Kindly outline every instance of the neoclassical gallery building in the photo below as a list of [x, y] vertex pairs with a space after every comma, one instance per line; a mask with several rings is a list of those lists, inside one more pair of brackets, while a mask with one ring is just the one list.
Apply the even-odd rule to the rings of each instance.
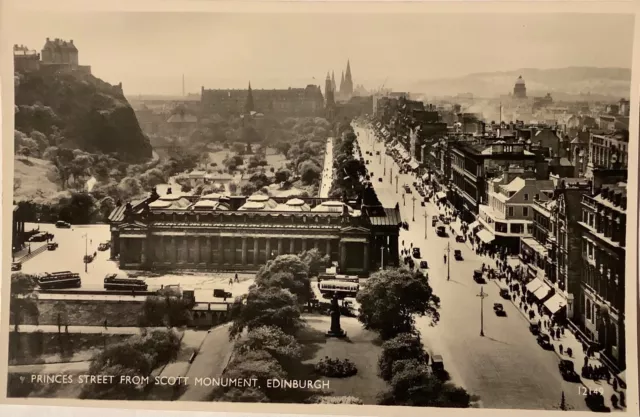
[[152, 196], [142, 201], [124, 204], [116, 208], [109, 217], [111, 232], [111, 258], [119, 260], [120, 268], [140, 270], [188, 270], [255, 271], [268, 260], [282, 254], [296, 254], [314, 248], [330, 256], [331, 261], [337, 263], [339, 273], [365, 276], [382, 266], [399, 266], [398, 238], [401, 220], [399, 207], [365, 206], [356, 207], [339, 201], [319, 198], [289, 199], [256, 194], [249, 197], [228, 197], [217, 194], [200, 196], [180, 195], [168, 195], [159, 197], [152, 192]]

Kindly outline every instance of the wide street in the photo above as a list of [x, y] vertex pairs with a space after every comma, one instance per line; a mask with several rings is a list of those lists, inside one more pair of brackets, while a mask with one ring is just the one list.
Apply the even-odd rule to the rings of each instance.
[[[46, 231], [55, 235], [53, 241], [60, 245], [56, 250], [43, 252], [23, 263], [22, 272], [29, 274], [39, 274], [47, 272], [68, 271], [80, 273], [82, 283], [81, 290], [104, 290], [104, 275], [120, 272], [123, 276], [128, 273], [135, 272], [138, 278], [145, 280], [150, 291], [156, 290], [168, 285], [179, 285], [183, 289], [205, 290], [222, 289], [232, 292], [234, 296], [242, 295], [248, 291], [248, 287], [253, 283], [253, 274], [238, 273], [240, 283], [229, 285], [229, 279], [234, 277], [234, 273], [214, 272], [193, 272], [187, 271], [176, 274], [169, 273], [159, 276], [148, 276], [143, 272], [133, 271], [120, 271], [117, 261], [109, 260], [110, 251], [97, 251], [99, 243], [110, 240], [109, 226], [105, 224], [89, 225], [73, 225], [71, 229], [56, 228], [54, 224], [43, 224], [27, 223], [24, 229], [29, 230], [39, 227], [42, 232]], [[92, 254], [97, 252], [97, 257], [87, 265], [87, 273], [83, 259], [85, 252], [85, 233], [86, 235], [87, 253]]]
[[327, 198], [333, 181], [333, 138], [328, 138], [327, 141], [325, 150], [324, 167], [323, 166], [321, 185], [319, 192], [319, 197], [323, 198]]
[[[403, 184], [411, 185], [416, 178], [408, 174], [399, 174], [399, 167], [384, 151], [384, 144], [374, 141], [373, 131], [355, 126], [362, 152], [373, 151], [373, 156], [364, 155], [371, 163], [366, 167], [372, 173], [372, 182], [381, 201], [386, 207], [399, 203], [403, 220], [409, 223], [409, 231], [401, 229], [400, 239], [408, 249], [411, 243], [420, 248], [423, 258], [428, 261], [430, 284], [441, 301], [440, 322], [432, 327], [428, 318], [417, 318], [416, 327], [424, 339], [425, 345], [430, 351], [443, 356], [445, 366], [453, 381], [479, 397], [479, 404], [485, 408], [555, 409], [560, 403], [562, 390], [572, 410], [588, 410], [579, 391], [580, 384], [564, 382], [558, 370], [559, 359], [554, 352], [542, 350], [528, 328], [528, 322], [509, 300], [501, 299], [496, 283], [490, 282], [482, 286], [487, 296], [484, 300], [484, 337], [480, 336], [480, 286], [472, 280], [473, 271], [481, 267], [483, 260], [465, 243], [456, 243], [452, 234], [447, 238], [437, 236], [431, 224], [431, 217], [440, 213], [434, 203], [426, 203], [426, 208], [420, 205], [421, 198], [412, 186], [413, 194], [406, 194], [403, 204]], [[452, 261], [450, 267], [450, 280], [447, 280], [447, 266], [443, 260], [449, 243], [452, 257], [454, 249], [461, 249], [464, 261]], [[494, 301], [503, 303], [507, 317], [497, 317], [492, 309]], [[376, 156], [375, 151], [380, 151], [380, 156]], [[427, 229], [425, 238], [425, 220]]]

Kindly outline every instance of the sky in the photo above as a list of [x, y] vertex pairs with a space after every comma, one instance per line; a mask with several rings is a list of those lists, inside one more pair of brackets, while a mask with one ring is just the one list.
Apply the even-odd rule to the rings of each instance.
[[253, 88], [276, 88], [301, 87], [311, 83], [323, 86], [327, 71], [335, 71], [337, 85], [349, 59], [354, 82], [369, 88], [385, 87], [400, 90], [418, 80], [454, 77], [479, 72], [505, 71], [523, 68], [559, 68], [573, 66], [617, 67], [632, 68], [633, 16], [617, 14], [432, 14], [422, 13], [383, 15], [379, 14], [243, 13], [133, 13], [111, 12], [77, 13], [23, 12], [16, 14], [11, 32], [13, 44], [23, 44], [40, 52], [47, 38], [73, 39], [79, 50], [80, 65], [91, 65], [94, 75], [114, 85], [122, 81], [125, 94], [181, 94], [184, 74], [186, 93], [199, 93], [200, 88], [245, 88], [250, 81]]

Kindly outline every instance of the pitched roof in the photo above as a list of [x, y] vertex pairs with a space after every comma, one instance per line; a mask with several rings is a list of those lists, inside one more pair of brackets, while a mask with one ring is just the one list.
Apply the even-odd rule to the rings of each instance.
[[385, 226], [398, 227], [401, 222], [402, 222], [399, 210], [395, 208], [384, 208], [384, 216], [369, 216], [370, 221], [373, 226]]

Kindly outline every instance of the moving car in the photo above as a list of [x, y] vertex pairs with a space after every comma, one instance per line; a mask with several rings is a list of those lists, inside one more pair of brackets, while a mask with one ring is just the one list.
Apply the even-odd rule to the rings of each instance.
[[379, 177], [378, 180], [380, 182], [384, 181], [382, 179], [382, 178]]
[[419, 263], [420, 268], [424, 269], [428, 269], [429, 268], [428, 266], [428, 262], [425, 260], [420, 261], [420, 265]]
[[572, 360], [562, 359], [558, 366], [561, 374], [564, 380], [571, 382], [580, 382], [580, 377], [577, 373], [574, 368], [574, 364]]
[[420, 248], [416, 247], [414, 247], [412, 251], [412, 253], [413, 257], [417, 259], [421, 258], [421, 255]]
[[42, 232], [34, 235], [29, 238], [29, 242], [43, 242], [47, 240], [53, 239], [54, 235], [50, 233], [46, 232]]
[[217, 298], [228, 298], [232, 297], [232, 293], [230, 292], [228, 292], [222, 289], [214, 289], [213, 296]]
[[436, 234], [441, 237], [445, 237], [447, 236], [446, 229], [445, 227], [441, 225], [442, 226], [437, 226], [436, 230]]
[[55, 225], [57, 229], [58, 228], [71, 228], [71, 224], [67, 222], [61, 221], [57, 221]]
[[13, 262], [11, 265], [11, 271], [20, 271], [22, 269], [22, 265], [21, 262]]
[[500, 303], [494, 303], [493, 309], [496, 315], [499, 316], [504, 317], [506, 316], [506, 312], [504, 310], [504, 306]]
[[530, 323], [529, 328], [531, 333], [535, 335], [539, 334], [540, 330], [540, 329], [539, 325], [535, 322], [534, 321], [530, 321]]
[[50, 251], [52, 251], [58, 248], [58, 246], [59, 246], [57, 242], [51, 242], [47, 244], [47, 249]]
[[99, 244], [97, 249], [100, 251], [105, 251], [111, 248], [111, 243], [110, 241], [106, 241]]
[[83, 258], [83, 262], [86, 263], [90, 263], [94, 260], [95, 256], [93, 255], [85, 255]]
[[549, 335], [545, 333], [538, 333], [537, 337], [537, 341], [539, 345], [543, 348], [547, 350], [552, 350], [553, 346]]
[[466, 240], [464, 236], [465, 235], [457, 234], [455, 240], [460, 243], [464, 243]]
[[473, 278], [476, 283], [485, 283], [486, 281], [483, 275], [483, 274], [482, 270], [475, 270], [474, 273]]
[[459, 261], [463, 260], [462, 254], [461, 250], [457, 249], [455, 250], [454, 251], [454, 258]]

